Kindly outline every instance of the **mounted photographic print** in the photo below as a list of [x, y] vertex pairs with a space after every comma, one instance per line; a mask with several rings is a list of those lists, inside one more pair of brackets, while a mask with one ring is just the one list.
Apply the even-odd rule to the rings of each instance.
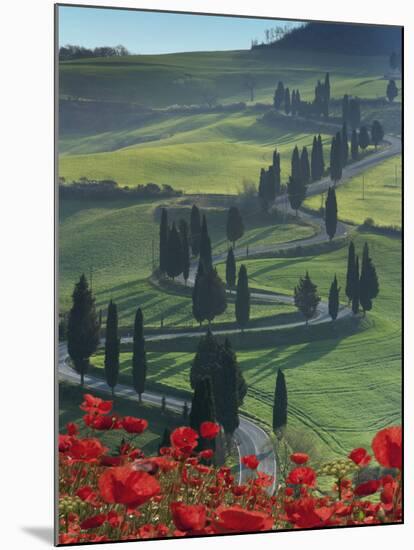
[[403, 27], [290, 20], [57, 4], [56, 9], [56, 295], [56, 544], [62, 545], [402, 523], [403, 519], [402, 484], [402, 195]]

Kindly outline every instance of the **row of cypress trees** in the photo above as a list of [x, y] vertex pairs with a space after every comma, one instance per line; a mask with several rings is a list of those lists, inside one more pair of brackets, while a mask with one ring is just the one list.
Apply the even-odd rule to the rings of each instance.
[[159, 268], [161, 273], [167, 275], [173, 279], [182, 274], [186, 283], [189, 275], [190, 261], [189, 232], [188, 223], [184, 220], [180, 220], [178, 230], [175, 222], [170, 226], [168, 222], [168, 215], [167, 210], [163, 207], [161, 214], [159, 241]]
[[364, 315], [373, 308], [373, 300], [378, 296], [379, 290], [379, 282], [375, 266], [369, 253], [368, 243], [366, 241], [363, 248], [361, 268], [358, 255], [355, 252], [354, 242], [350, 242], [348, 252], [348, 258], [346, 280], [346, 288], [345, 292], [349, 302], [352, 306], [352, 310], [354, 314], [358, 313], [361, 306]]
[[[72, 297], [72, 306], [69, 313], [67, 334], [68, 352], [76, 371], [80, 374], [82, 387], [84, 384], [84, 377], [88, 369], [90, 356], [97, 350], [100, 340], [101, 323], [96, 312], [95, 300], [84, 273], [75, 285]], [[111, 299], [108, 305], [106, 321], [104, 369], [106, 382], [111, 389], [113, 394], [118, 381], [119, 373], [120, 340], [118, 332], [118, 312], [116, 303]], [[133, 386], [138, 395], [140, 400], [145, 388], [146, 373], [147, 369], [144, 334], [143, 335], [144, 326], [142, 310], [138, 308], [135, 316], [133, 340], [132, 369]]]
[[323, 82], [318, 79], [315, 89], [315, 93], [314, 100], [310, 103], [302, 101], [299, 90], [297, 89], [290, 92], [289, 88], [284, 86], [283, 82], [279, 81], [275, 90], [273, 100], [273, 105], [276, 110], [283, 109], [286, 115], [304, 115], [312, 113], [314, 115], [322, 115], [327, 119], [329, 115], [330, 88], [330, 76], [328, 71]]
[[281, 194], [281, 178], [280, 155], [275, 148], [272, 159], [272, 164], [267, 169], [263, 168], [261, 169], [260, 174], [258, 190], [258, 194], [261, 204], [263, 210], [267, 210], [274, 201], [277, 195]]

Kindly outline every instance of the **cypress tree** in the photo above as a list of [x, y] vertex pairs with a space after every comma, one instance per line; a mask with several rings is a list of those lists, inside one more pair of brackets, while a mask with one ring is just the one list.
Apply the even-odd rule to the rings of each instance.
[[235, 247], [235, 242], [243, 236], [244, 232], [244, 227], [243, 220], [238, 208], [234, 206], [231, 206], [228, 211], [226, 231], [227, 235], [227, 239], [232, 243], [234, 249]]
[[341, 179], [342, 175], [342, 144], [341, 133], [337, 132], [335, 136], [332, 138], [330, 158], [330, 172], [331, 180], [335, 183]]
[[240, 268], [238, 276], [237, 289], [236, 299], [235, 306], [235, 311], [236, 321], [242, 330], [242, 332], [249, 322], [250, 314], [250, 293], [248, 285], [248, 277], [246, 267], [242, 264]]
[[208, 233], [206, 217], [207, 216], [203, 215], [201, 231], [200, 244], [200, 259], [203, 264], [204, 271], [206, 272], [212, 269], [212, 251], [210, 238]]
[[168, 253], [167, 272], [168, 276], [174, 279], [176, 277], [183, 273], [183, 252], [182, 243], [178, 232], [176, 226], [174, 221], [169, 233], [168, 244]]
[[291, 105], [290, 92], [288, 87], [286, 88], [285, 88], [284, 107], [286, 115], [290, 115], [289, 114], [291, 111]]
[[240, 370], [236, 356], [231, 347], [230, 341], [226, 338], [223, 351], [221, 355], [221, 359], [220, 380], [217, 380], [216, 389], [217, 397], [215, 397], [217, 419], [223, 427], [224, 431], [227, 436], [232, 436], [234, 432], [239, 426], [239, 417], [238, 410], [240, 402], [238, 373]]
[[273, 430], [275, 435], [279, 435], [280, 432], [287, 424], [288, 402], [287, 389], [284, 375], [282, 370], [278, 369], [276, 380], [274, 399], [273, 414]]
[[168, 216], [166, 208], [162, 208], [161, 215], [160, 227], [159, 240], [159, 266], [161, 273], [165, 274], [168, 269], [168, 243], [169, 235]]
[[342, 127], [341, 143], [342, 147], [342, 166], [344, 167], [348, 162], [349, 152], [348, 135], [347, 126], [345, 122]]
[[195, 205], [193, 205], [191, 210], [190, 221], [191, 243], [191, 247], [193, 255], [197, 257], [199, 255], [200, 247], [201, 226], [200, 209]]
[[[214, 400], [211, 381], [210, 378], [206, 377], [198, 381], [194, 389], [189, 420], [190, 427], [199, 432], [201, 424], [206, 421], [215, 422], [216, 420]], [[198, 451], [209, 448], [215, 450], [215, 440], [207, 440], [200, 437], [198, 447], [197, 446]]]
[[323, 177], [325, 169], [323, 146], [321, 135], [319, 133], [318, 138], [318, 149], [319, 169], [319, 180]]
[[114, 389], [118, 381], [119, 369], [120, 340], [118, 336], [118, 317], [116, 304], [111, 300], [108, 306], [106, 325], [105, 350], [105, 357], [104, 361], [105, 371], [105, 378], [108, 385], [111, 389], [112, 395], [114, 395]]
[[313, 182], [314, 182], [320, 179], [319, 174], [319, 157], [318, 144], [316, 136], [314, 136], [313, 141], [311, 155], [311, 178]]
[[354, 98], [349, 100], [349, 122], [351, 126], [352, 129], [357, 129], [360, 125], [361, 119], [360, 104], [358, 98]]
[[369, 255], [368, 243], [364, 243], [363, 254], [361, 268], [361, 272], [359, 284], [359, 300], [365, 316], [366, 311], [370, 311], [372, 308], [372, 300], [379, 294], [379, 284], [376, 269]]
[[209, 326], [216, 316], [221, 315], [226, 310], [227, 306], [226, 294], [224, 285], [217, 273], [216, 269], [210, 269], [201, 276], [199, 280], [197, 293], [199, 313], [202, 318], [208, 321]]
[[289, 201], [292, 209], [296, 210], [296, 215], [298, 210], [306, 196], [306, 187], [303, 181], [301, 171], [301, 165], [299, 156], [299, 152], [297, 146], [295, 146], [292, 156], [291, 165], [291, 175], [287, 187]]
[[359, 291], [360, 293], [359, 284], [359, 259], [357, 255], [355, 260], [354, 277], [353, 287], [352, 304], [352, 310], [355, 316], [359, 311], [359, 295], [360, 297]]
[[267, 182], [267, 176], [266, 172], [264, 168], [261, 168], [260, 175], [258, 190], [258, 194], [262, 208], [263, 211], [266, 211], [268, 207], [267, 200], [267, 192], [266, 188]]
[[369, 134], [367, 129], [364, 125], [360, 128], [359, 135], [359, 147], [364, 150], [369, 146], [370, 140]]
[[86, 277], [83, 273], [75, 286], [72, 296], [72, 306], [69, 313], [68, 319], [67, 332], [68, 352], [75, 369], [81, 375], [81, 387], [84, 383], [84, 376], [89, 365], [89, 358], [97, 349], [99, 342], [99, 330], [100, 328], [96, 313], [95, 304], [95, 300], [89, 287]]
[[184, 280], [186, 285], [189, 276], [190, 262], [190, 253], [188, 231], [188, 223], [184, 220], [180, 220], [179, 225], [179, 230], [181, 242], [183, 272], [182, 270]]
[[141, 308], [138, 308], [136, 312], [134, 326], [133, 343], [132, 366], [132, 370], [133, 386], [139, 397], [139, 402], [142, 402], [142, 395], [145, 390], [145, 385], [147, 369], [146, 353], [145, 348], [145, 341], [143, 333], [143, 316]]
[[324, 93], [323, 112], [325, 117], [328, 118], [329, 114], [330, 91], [330, 81], [329, 72], [327, 72], [325, 76], [324, 89]]
[[201, 309], [200, 298], [200, 280], [204, 273], [203, 264], [200, 259], [198, 266], [194, 284], [192, 291], [192, 310], [193, 316], [197, 322], [201, 325], [205, 318]]
[[343, 123], [347, 124], [349, 121], [349, 97], [346, 93], [343, 97], [342, 104], [342, 119]]
[[339, 295], [340, 289], [338, 285], [336, 274], [330, 287], [329, 296], [329, 300], [328, 304], [329, 314], [334, 322], [337, 318], [339, 309]]
[[278, 110], [281, 108], [284, 100], [285, 94], [284, 86], [282, 82], [280, 81], [279, 80], [274, 96], [274, 108]]
[[351, 156], [354, 161], [358, 159], [359, 155], [359, 148], [357, 131], [354, 129], [353, 131], [352, 129], [351, 146]]
[[372, 142], [374, 143], [375, 149], [376, 149], [379, 143], [383, 140], [384, 136], [384, 131], [382, 126], [378, 120], [374, 120], [372, 124], [371, 131]]
[[349, 245], [348, 252], [347, 270], [346, 279], [346, 285], [345, 292], [348, 299], [348, 304], [351, 303], [352, 299], [354, 295], [354, 289], [356, 277], [355, 270], [356, 261], [355, 254], [355, 250], [354, 243], [351, 241]]
[[294, 301], [295, 305], [304, 316], [305, 318], [306, 325], [308, 325], [308, 321], [315, 315], [318, 305], [320, 301], [320, 297], [317, 292], [317, 287], [311, 280], [307, 271], [305, 277], [301, 277], [298, 284], [294, 290]]
[[306, 185], [310, 183], [310, 169], [307, 148], [304, 146], [302, 150], [300, 161], [301, 165], [301, 174], [303, 182]]
[[227, 254], [226, 263], [226, 280], [227, 286], [230, 290], [235, 287], [236, 279], [236, 264], [233, 249], [234, 248], [230, 247]]
[[337, 216], [337, 205], [335, 189], [333, 187], [329, 187], [325, 204], [325, 223], [326, 231], [328, 235], [330, 240], [332, 240], [336, 232], [338, 219]]
[[390, 80], [388, 83], [386, 90], [386, 94], [388, 99], [390, 103], [394, 101], [394, 100], [398, 95], [398, 89], [394, 80]]
[[280, 159], [280, 155], [277, 151], [276, 148], [273, 154], [273, 171], [275, 187], [275, 195], [279, 195], [280, 194], [281, 182], [281, 176]]

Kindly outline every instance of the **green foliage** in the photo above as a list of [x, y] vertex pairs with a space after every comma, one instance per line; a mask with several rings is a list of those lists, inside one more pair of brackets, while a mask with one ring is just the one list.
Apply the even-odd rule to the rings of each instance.
[[168, 267], [168, 243], [169, 235], [168, 214], [166, 209], [162, 207], [161, 214], [160, 226], [159, 235], [159, 268], [162, 273], [167, 273]]
[[277, 373], [275, 391], [274, 395], [273, 414], [273, 430], [276, 435], [279, 435], [281, 430], [282, 430], [286, 427], [288, 418], [288, 399], [286, 383], [284, 374], [282, 370], [278, 369]]
[[250, 317], [250, 294], [248, 282], [248, 277], [246, 268], [244, 264], [241, 264], [238, 276], [237, 289], [235, 308], [235, 312], [236, 320], [238, 324], [242, 330], [247, 327]]
[[290, 114], [291, 110], [291, 103], [290, 92], [288, 87], [285, 88], [284, 102], [284, 106], [285, 114], [288, 115]]
[[332, 240], [336, 232], [337, 227], [338, 213], [337, 203], [335, 189], [334, 187], [329, 187], [325, 204], [325, 223], [326, 231], [328, 235], [330, 240]]
[[238, 208], [234, 206], [229, 208], [228, 213], [226, 230], [227, 238], [233, 245], [234, 249], [236, 241], [242, 237], [244, 233], [244, 226], [242, 217]]
[[344, 166], [348, 163], [349, 151], [348, 135], [347, 126], [345, 122], [342, 127], [341, 141], [342, 149], [342, 166]]
[[370, 139], [367, 127], [363, 125], [360, 129], [359, 134], [359, 145], [361, 149], [365, 150], [368, 146], [370, 142]]
[[236, 264], [233, 249], [234, 248], [230, 247], [227, 254], [226, 263], [226, 281], [228, 289], [234, 289], [236, 282]]
[[211, 241], [208, 232], [206, 216], [203, 215], [201, 231], [200, 242], [200, 260], [203, 265], [204, 271], [206, 273], [212, 269], [212, 252]]
[[337, 132], [335, 136], [332, 138], [330, 156], [330, 173], [331, 179], [335, 184], [342, 178], [343, 156], [343, 152], [342, 139], [341, 132]]
[[317, 287], [311, 280], [308, 272], [306, 272], [305, 277], [301, 277], [298, 284], [294, 290], [294, 299], [295, 305], [303, 315], [307, 325], [309, 320], [315, 315], [318, 305], [321, 299], [317, 292]]
[[352, 131], [351, 144], [351, 155], [353, 161], [358, 160], [359, 154], [359, 145], [357, 132], [354, 128]]
[[346, 278], [346, 287], [345, 292], [350, 304], [355, 293], [354, 290], [355, 282], [357, 278], [355, 271], [356, 264], [355, 261], [355, 247], [353, 241], [349, 242], [348, 253], [347, 267]]
[[331, 285], [329, 293], [329, 300], [328, 304], [329, 314], [334, 322], [337, 317], [339, 309], [339, 298], [340, 288], [338, 287], [338, 283], [336, 275], [335, 275], [334, 279]]
[[308, 155], [307, 148], [303, 147], [301, 154], [300, 162], [301, 168], [301, 176], [304, 184], [306, 185], [310, 183], [310, 168]]
[[203, 267], [203, 275], [199, 278], [196, 298], [197, 296], [197, 308], [198, 314], [203, 320], [207, 320], [209, 324], [218, 316], [225, 312], [227, 307], [227, 303], [225, 287], [222, 281], [218, 275], [216, 269], [210, 269], [205, 272]]
[[191, 244], [192, 253], [196, 258], [199, 254], [200, 250], [201, 224], [200, 209], [194, 204], [191, 209], [190, 222]]
[[394, 100], [398, 95], [398, 89], [394, 80], [390, 80], [388, 83], [386, 90], [386, 94], [388, 99], [390, 103], [394, 101]]
[[183, 247], [181, 239], [176, 227], [175, 222], [173, 222], [171, 228], [169, 232], [168, 240], [167, 259], [167, 275], [173, 279], [183, 273], [184, 263], [184, 258]]
[[72, 306], [69, 313], [67, 330], [68, 352], [76, 370], [81, 376], [81, 384], [83, 387], [84, 377], [88, 367], [90, 356], [95, 352], [99, 343], [99, 323], [96, 314], [95, 305], [95, 301], [84, 274], [82, 274], [78, 282], [75, 286], [72, 296]]
[[[189, 418], [189, 423], [191, 427], [199, 432], [201, 424], [206, 421], [215, 422], [216, 419], [214, 399], [211, 381], [210, 377], [205, 377], [205, 378], [198, 380], [195, 386]], [[208, 448], [215, 449], [215, 440], [206, 440], [200, 436], [199, 440], [198, 449], [199, 451]]]
[[145, 385], [147, 370], [147, 364], [145, 346], [145, 341], [143, 331], [144, 326], [142, 310], [138, 307], [135, 317], [133, 340], [132, 365], [132, 374], [133, 386], [139, 397], [140, 402], [141, 401], [141, 397], [145, 390]]
[[384, 136], [384, 132], [383, 128], [381, 124], [378, 120], [374, 120], [372, 124], [371, 131], [371, 135], [372, 141], [376, 148], [381, 141], [383, 140]]
[[296, 145], [292, 153], [291, 168], [291, 175], [288, 182], [287, 187], [288, 195], [290, 204], [292, 208], [297, 211], [300, 207], [302, 203], [306, 196], [306, 186], [303, 179], [302, 174], [298, 148]]
[[118, 316], [116, 304], [111, 300], [109, 303], [108, 307], [106, 323], [105, 348], [105, 359], [104, 363], [105, 367], [105, 378], [108, 385], [111, 389], [114, 395], [114, 389], [118, 381], [119, 371], [120, 340], [118, 334]]
[[283, 82], [279, 81], [276, 89], [274, 94], [274, 98], [273, 105], [274, 103], [274, 108], [278, 110], [282, 107], [285, 97], [285, 91], [284, 87]]
[[360, 282], [359, 269], [359, 258], [357, 255], [355, 260], [354, 277], [354, 281], [352, 289], [353, 294], [352, 295], [352, 311], [354, 315], [358, 314], [359, 310], [360, 298], [360, 287], [359, 280]]
[[182, 270], [184, 280], [186, 284], [189, 276], [190, 264], [190, 253], [188, 224], [185, 220], [181, 219], [179, 223], [179, 231], [181, 243], [182, 256], [183, 272]]
[[369, 254], [368, 242], [364, 244], [359, 285], [359, 300], [364, 313], [372, 309], [372, 300], [378, 296], [379, 290], [379, 284], [375, 266]]

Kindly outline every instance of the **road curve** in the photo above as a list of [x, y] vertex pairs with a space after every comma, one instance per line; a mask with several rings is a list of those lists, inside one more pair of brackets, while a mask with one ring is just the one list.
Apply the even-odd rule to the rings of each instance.
[[[240, 414], [240, 425], [235, 434], [239, 455], [256, 454], [260, 460], [259, 470], [273, 477], [273, 485], [269, 488], [269, 492], [273, 492], [276, 484], [276, 460], [272, 444], [267, 433], [255, 423], [246, 417]], [[389, 146], [371, 155], [344, 168], [342, 180], [336, 186], [342, 184], [369, 168], [401, 152], [401, 139], [388, 135], [383, 139]], [[326, 241], [327, 237], [323, 221], [318, 216], [303, 212], [298, 212], [301, 218], [318, 224], [319, 230], [316, 234], [308, 238], [270, 246], [259, 246], [250, 250], [250, 254], [272, 252]], [[69, 366], [67, 348], [66, 343], [60, 343], [59, 348], [59, 356], [58, 369], [60, 380], [79, 382], [79, 375]], [[264, 293], [253, 291], [250, 296], [255, 299], [275, 303], [279, 302], [292, 303], [293, 297], [270, 293]], [[200, 331], [158, 334], [145, 337], [149, 341], [174, 339], [180, 337], [200, 337]], [[85, 387], [109, 393], [110, 389], [102, 378], [85, 375]], [[307, 196], [323, 193], [332, 185], [329, 177], [310, 185], [307, 189]], [[330, 321], [327, 303], [321, 302], [316, 316], [309, 323], [318, 324]], [[298, 322], [282, 325], [275, 325], [247, 328], [244, 332], [258, 332], [266, 330], [274, 330], [282, 328], [290, 328], [303, 324]], [[116, 395], [130, 399], [136, 399], [136, 392], [129, 386], [118, 384], [116, 388]], [[180, 412], [184, 404], [184, 400], [174, 397], [166, 396], [167, 400], [166, 407], [172, 410]], [[162, 395], [152, 392], [145, 392], [142, 397], [145, 402], [160, 406]], [[337, 230], [336, 238], [346, 236], [350, 228], [346, 224], [339, 222]], [[239, 475], [239, 483], [245, 482], [252, 473], [240, 464]], [[287, 212], [292, 210], [288, 207], [287, 195], [276, 198], [275, 204], [279, 207], [285, 207]], [[188, 283], [193, 286], [197, 266], [196, 262], [191, 263]], [[238, 329], [215, 330], [215, 334], [233, 334], [240, 333]], [[343, 318], [351, 314], [349, 308], [343, 307], [339, 311], [338, 318]], [[214, 263], [225, 261], [226, 252], [213, 257]], [[237, 249], [235, 253], [236, 257], [241, 258], [246, 257], [244, 249]], [[129, 337], [121, 338], [122, 343], [129, 343], [133, 340]]]

